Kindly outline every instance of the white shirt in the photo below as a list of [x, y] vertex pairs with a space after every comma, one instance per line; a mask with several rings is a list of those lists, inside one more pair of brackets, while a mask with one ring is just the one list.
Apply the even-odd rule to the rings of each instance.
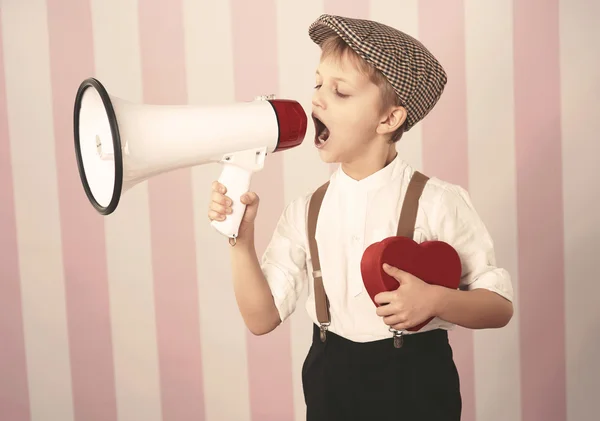
[[[389, 165], [359, 182], [346, 175], [340, 167], [331, 177], [329, 186], [321, 206], [316, 232], [324, 288], [330, 303], [331, 322], [329, 330], [352, 341], [363, 342], [392, 337], [388, 327], [376, 313], [376, 308], [363, 285], [360, 269], [360, 263], [364, 250], [371, 244], [396, 234], [403, 199], [414, 169], [397, 156]], [[484, 288], [495, 292], [509, 300], [513, 301], [513, 290], [510, 277], [506, 270], [495, 266], [495, 257], [492, 239], [473, 206], [467, 192], [461, 187], [433, 177], [426, 184], [420, 200], [413, 239], [419, 243], [428, 240], [445, 241], [454, 247], [460, 256], [462, 265], [461, 290]], [[282, 214], [262, 259], [261, 267], [270, 286], [281, 320], [286, 320], [295, 309], [302, 290], [308, 281], [308, 293], [306, 309], [311, 319], [318, 325], [315, 306], [311, 259], [307, 234], [307, 212], [312, 191], [288, 203]], [[451, 329], [453, 325], [435, 317], [421, 332], [437, 328]]]

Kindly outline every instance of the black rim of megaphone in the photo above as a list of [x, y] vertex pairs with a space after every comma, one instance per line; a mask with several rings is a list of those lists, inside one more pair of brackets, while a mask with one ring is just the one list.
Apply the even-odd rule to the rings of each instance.
[[[75, 101], [74, 114], [74, 126], [75, 148], [76, 157], [79, 173], [84, 190], [88, 199], [96, 210], [103, 215], [107, 215], [113, 212], [116, 208], [119, 202], [122, 190], [123, 174], [123, 168], [121, 142], [116, 116], [109, 95], [103, 85], [96, 78], [88, 78], [81, 83], [78, 89]], [[110, 203], [105, 207], [99, 204], [95, 199], [92, 193], [86, 176], [81, 154], [79, 132], [79, 118], [82, 98], [85, 90], [89, 88], [94, 88], [98, 93], [102, 99], [109, 122], [113, 143], [113, 147], [115, 171], [115, 177], [113, 189], [113, 194]]]

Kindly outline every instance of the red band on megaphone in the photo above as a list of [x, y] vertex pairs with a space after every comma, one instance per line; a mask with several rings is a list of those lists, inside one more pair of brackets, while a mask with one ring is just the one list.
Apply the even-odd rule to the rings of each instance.
[[277, 115], [279, 130], [279, 140], [274, 152], [285, 150], [300, 145], [305, 138], [307, 127], [307, 117], [303, 108], [298, 102], [291, 100], [279, 99], [269, 101], [273, 106]]

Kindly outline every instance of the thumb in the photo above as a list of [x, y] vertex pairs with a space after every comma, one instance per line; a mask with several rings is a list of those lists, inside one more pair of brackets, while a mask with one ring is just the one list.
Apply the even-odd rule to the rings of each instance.
[[407, 274], [406, 272], [402, 270], [392, 266], [384, 262], [383, 267], [384, 271], [389, 275], [393, 277], [401, 284], [407, 279]]
[[246, 205], [245, 213], [243, 219], [251, 223], [255, 219], [257, 212], [258, 205], [260, 200], [257, 194], [253, 192], [248, 192], [243, 194], [240, 199], [242, 203]]

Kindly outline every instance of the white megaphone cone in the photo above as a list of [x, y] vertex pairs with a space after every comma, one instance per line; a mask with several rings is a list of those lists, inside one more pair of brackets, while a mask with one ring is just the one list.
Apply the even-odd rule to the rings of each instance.
[[293, 100], [277, 100], [270, 97], [259, 97], [256, 101], [215, 106], [165, 105], [136, 104], [109, 95], [98, 79], [90, 78], [82, 82], [77, 92], [74, 111], [74, 130], [76, 158], [83, 187], [90, 202], [101, 215], [108, 215], [116, 209], [122, 194], [137, 184], [153, 176], [180, 168], [211, 163], [221, 163], [224, 167], [218, 181], [227, 187], [228, 195], [233, 201], [233, 213], [223, 221], [215, 221], [211, 224], [220, 232], [232, 239], [236, 239], [245, 207], [239, 199], [249, 189], [252, 173], [263, 169], [266, 154], [291, 148], [301, 144], [306, 134], [307, 116], [301, 105]]

